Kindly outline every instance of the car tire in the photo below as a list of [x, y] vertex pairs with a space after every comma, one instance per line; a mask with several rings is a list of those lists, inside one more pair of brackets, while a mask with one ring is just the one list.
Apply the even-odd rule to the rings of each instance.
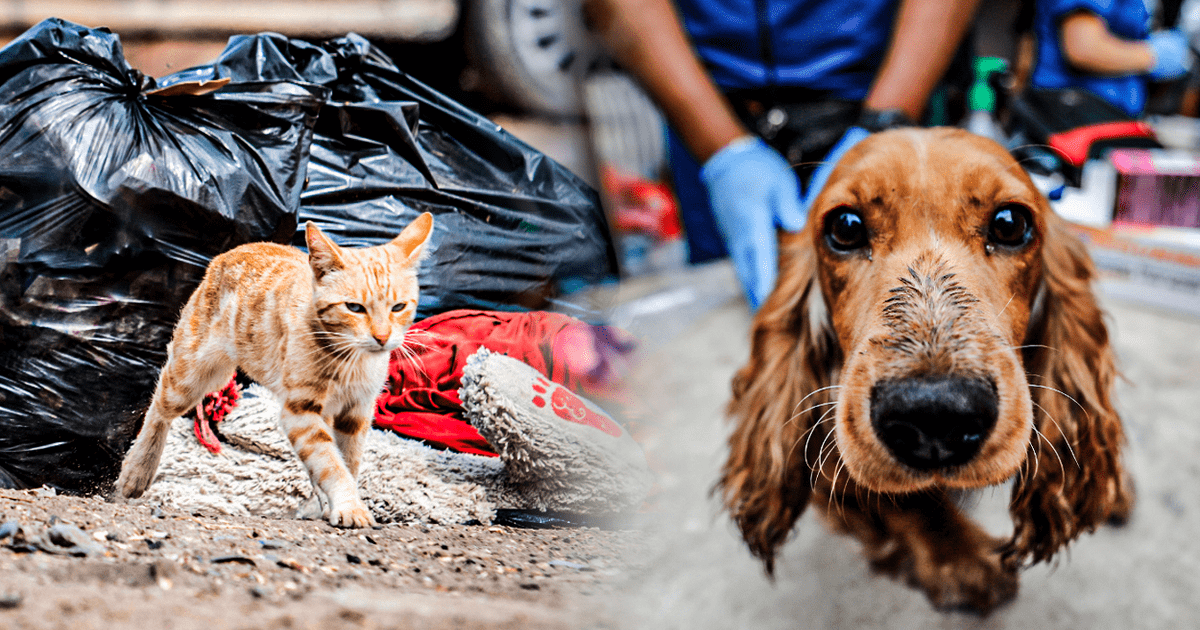
[[608, 64], [600, 42], [586, 29], [580, 0], [467, 0], [464, 7], [464, 45], [472, 66], [478, 74], [479, 87], [487, 96], [522, 110], [541, 114], [570, 117], [578, 116], [583, 112], [580, 81], [590, 73]]

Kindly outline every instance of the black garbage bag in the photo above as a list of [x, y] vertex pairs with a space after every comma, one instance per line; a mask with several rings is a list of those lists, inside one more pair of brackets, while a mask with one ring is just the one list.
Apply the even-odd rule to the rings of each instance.
[[[403, 73], [387, 56], [355, 33], [317, 45], [272, 34], [234, 37], [214, 64], [163, 78], [162, 83], [228, 77], [234, 85], [264, 81], [307, 81], [331, 89], [329, 100], [319, 117], [300, 209], [300, 224], [311, 219], [343, 246], [373, 245], [389, 240], [421, 212], [430, 211], [436, 218], [429, 258], [421, 269], [421, 317], [457, 308], [507, 310], [548, 308], [557, 295], [616, 277], [616, 255], [596, 191], [568, 170], [484, 118]], [[303, 246], [302, 230], [293, 241]]]
[[262, 240], [289, 241], [294, 233], [313, 125], [328, 90], [305, 82], [243, 82], [206, 95], [190, 95], [186, 85], [176, 85], [175, 95], [154, 92], [155, 82], [128, 66], [116, 35], [53, 19], [40, 23], [0, 51], [0, 487], [23, 487], [49, 483], [70, 492], [92, 492], [112, 483], [150, 397], [178, 313], [212, 257], [242, 243]]

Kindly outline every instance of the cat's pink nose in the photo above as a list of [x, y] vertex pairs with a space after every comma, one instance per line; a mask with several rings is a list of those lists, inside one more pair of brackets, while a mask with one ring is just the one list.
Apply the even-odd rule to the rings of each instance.
[[377, 333], [373, 332], [372, 337], [376, 340], [378, 344], [382, 347], [386, 346], [387, 342], [390, 338], [390, 334], [384, 333]]

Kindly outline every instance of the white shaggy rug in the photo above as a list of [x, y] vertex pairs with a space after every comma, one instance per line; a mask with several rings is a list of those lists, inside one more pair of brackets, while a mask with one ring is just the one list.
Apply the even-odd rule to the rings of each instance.
[[[177, 418], [172, 426], [158, 474], [142, 500], [182, 510], [242, 516], [254, 515], [272, 518], [291, 518], [312, 492], [312, 484], [278, 424], [279, 405], [265, 388], [254, 384], [244, 392], [239, 404], [216, 428], [225, 439], [220, 454], [211, 453], [195, 438], [191, 418]], [[503, 488], [504, 466], [500, 459], [437, 450], [387, 431], [371, 429], [359, 477], [360, 493], [378, 523], [401, 522], [461, 523], [473, 520], [489, 524], [502, 493], [489, 493], [487, 488]]]
[[[640, 447], [601, 410], [582, 398], [566, 396], [534, 369], [514, 359], [482, 349], [468, 361], [460, 392], [468, 418], [501, 456], [487, 457], [434, 449], [389, 431], [370, 430], [359, 476], [360, 493], [377, 522], [491, 523], [498, 508], [612, 515], [638, 508], [650, 490], [651, 477]], [[310, 481], [278, 425], [279, 405], [265, 388], [254, 384], [244, 392], [236, 408], [215, 427], [222, 437], [221, 454], [210, 453], [194, 435], [192, 419], [179, 418], [173, 423], [156, 478], [140, 502], [159, 504], [179, 510], [212, 514], [292, 518], [313, 492]], [[544, 395], [541, 406], [531, 402], [541, 391]], [[569, 402], [570, 409], [555, 404]]]

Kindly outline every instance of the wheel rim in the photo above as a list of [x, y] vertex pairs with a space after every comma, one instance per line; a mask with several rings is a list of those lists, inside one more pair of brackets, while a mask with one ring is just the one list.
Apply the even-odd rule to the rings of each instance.
[[580, 0], [513, 0], [510, 5], [508, 18], [513, 39], [513, 49], [520, 64], [531, 80], [539, 86], [547, 100], [564, 111], [578, 110], [580, 102], [578, 90], [579, 81], [603, 63], [603, 51], [584, 25]]

